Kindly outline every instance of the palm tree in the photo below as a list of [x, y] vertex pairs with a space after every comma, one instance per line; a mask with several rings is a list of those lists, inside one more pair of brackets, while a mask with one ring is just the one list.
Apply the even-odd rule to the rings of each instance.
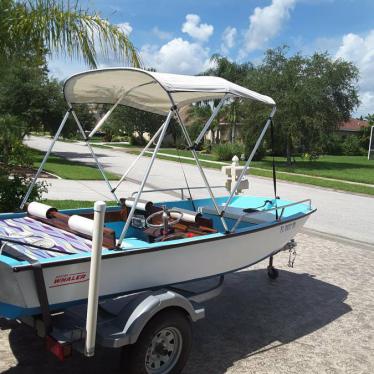
[[134, 66], [140, 66], [140, 61], [136, 49], [127, 36], [118, 26], [111, 24], [97, 13], [81, 9], [77, 1], [73, 6], [68, 2], [53, 0], [0, 0], [0, 55], [4, 59], [9, 59], [15, 56], [19, 51], [28, 50], [43, 51], [72, 58], [81, 57], [92, 68], [97, 68], [97, 52], [105, 58], [112, 54], [115, 58]]
[[[213, 65], [213, 67], [206, 71], [203, 75], [212, 75], [224, 78], [234, 83], [246, 86], [246, 81], [248, 77], [254, 69], [253, 64], [249, 62], [243, 63], [239, 63], [233, 62], [226, 58], [217, 54], [213, 54], [210, 60]], [[222, 112], [222, 116], [229, 125], [230, 127], [230, 140], [233, 144], [236, 140], [237, 124], [240, 117], [240, 102], [237, 98], [226, 103]]]

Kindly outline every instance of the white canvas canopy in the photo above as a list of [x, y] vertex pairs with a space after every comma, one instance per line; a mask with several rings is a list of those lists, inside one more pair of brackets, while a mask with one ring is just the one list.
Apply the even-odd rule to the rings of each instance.
[[192, 76], [151, 72], [133, 68], [108, 68], [89, 71], [74, 75], [66, 80], [64, 87], [64, 95], [69, 104], [93, 103], [120, 104], [167, 116], [173, 101], [178, 108], [203, 100], [218, 99], [227, 95], [255, 100], [268, 105], [275, 105], [274, 99], [230, 82], [222, 78], [210, 76]]
[[[157, 140], [149, 163], [132, 207], [119, 239], [119, 244], [124, 239], [130, 224], [140, 197], [172, 118], [176, 119], [179, 124], [188, 147], [191, 151], [213, 204], [225, 230], [229, 231], [223, 216], [220, 211], [211, 188], [199, 160], [196, 149], [226, 100], [234, 97], [254, 100], [272, 106], [272, 110], [262, 131], [232, 191], [224, 209], [228, 206], [243, 177], [271, 122], [276, 110], [275, 103], [273, 99], [218, 77], [208, 76], [193, 76], [159, 73], [132, 68], [109, 68], [89, 71], [74, 75], [66, 80], [64, 87], [64, 94], [69, 107], [37, 172], [21, 204], [21, 209], [25, 205], [36, 182], [69, 116], [72, 115], [110, 191], [118, 203], [119, 201], [115, 193], [119, 185], [126, 179], [128, 174], [150, 146]], [[142, 151], [129, 167], [118, 182], [117, 186], [113, 188], [88, 140], [100, 129], [118, 105], [124, 105], [167, 116], [164, 122], [159, 128]], [[192, 141], [178, 110], [184, 106], [198, 101], [220, 99], [219, 103], [215, 108], [196, 139]], [[89, 103], [106, 104], [112, 104], [111, 108], [103, 116], [87, 137], [71, 104], [91, 104]]]

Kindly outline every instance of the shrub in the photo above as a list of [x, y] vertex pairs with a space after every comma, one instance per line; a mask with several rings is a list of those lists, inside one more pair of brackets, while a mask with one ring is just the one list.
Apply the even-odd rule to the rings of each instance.
[[[251, 133], [247, 133], [244, 149], [244, 153], [246, 158], [248, 158], [251, 153], [256, 142], [257, 138], [254, 138]], [[259, 161], [263, 159], [266, 155], [266, 151], [267, 147], [266, 140], [264, 140], [260, 145], [257, 150], [253, 158], [253, 161]]]
[[345, 155], [362, 155], [363, 151], [360, 145], [360, 139], [355, 136], [348, 136], [344, 142], [342, 147], [344, 156]]
[[128, 136], [122, 135], [124, 136], [115, 135], [117, 136], [113, 136], [111, 141], [114, 142], [127, 142], [128, 140]]
[[192, 141], [194, 141], [198, 136], [203, 128], [203, 125], [199, 123], [194, 123], [186, 128]]
[[221, 144], [214, 146], [212, 151], [216, 159], [220, 161], [231, 161], [234, 156], [236, 155], [240, 158], [242, 156], [240, 155], [244, 153], [244, 147], [242, 144], [234, 143], [224, 143], [226, 144]]
[[146, 142], [143, 136], [144, 135], [137, 135], [131, 134], [130, 139], [130, 144], [136, 146], [142, 146], [146, 144]]
[[323, 151], [328, 154], [335, 155], [341, 155], [343, 152], [343, 139], [341, 135], [336, 134], [332, 134], [324, 139]]
[[[26, 192], [30, 183], [30, 179], [23, 176], [9, 176], [6, 172], [2, 171], [0, 177], [1, 188], [0, 193], [0, 212], [10, 212], [17, 211]], [[42, 193], [47, 191], [47, 184], [44, 182], [38, 182], [35, 186], [30, 196], [29, 201], [40, 200], [42, 196]]]

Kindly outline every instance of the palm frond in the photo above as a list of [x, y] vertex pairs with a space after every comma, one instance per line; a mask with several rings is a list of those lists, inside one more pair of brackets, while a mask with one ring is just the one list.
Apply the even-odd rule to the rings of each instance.
[[[97, 67], [98, 54], [104, 59], [111, 57], [129, 65], [139, 67], [141, 63], [136, 49], [126, 34], [117, 26], [111, 24], [97, 13], [81, 9], [77, 3], [72, 5], [68, 2], [50, 0], [8, 1], [8, 9], [1, 21], [0, 30], [7, 30], [9, 44], [16, 45], [18, 41], [28, 41], [30, 47], [37, 47], [40, 43], [52, 54], [64, 55], [73, 58], [82, 58], [91, 67]], [[4, 41], [0, 41], [0, 53], [3, 48]], [[0, 33], [0, 39], [5, 38]]]

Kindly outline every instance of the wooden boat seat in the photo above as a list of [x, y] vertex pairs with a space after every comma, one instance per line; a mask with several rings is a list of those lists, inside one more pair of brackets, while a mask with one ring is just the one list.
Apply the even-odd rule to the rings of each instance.
[[[70, 217], [69, 215], [65, 214], [56, 211], [51, 213], [51, 218], [43, 218], [35, 216], [28, 214], [29, 217], [46, 224], [63, 230], [74, 234], [83, 238], [92, 240], [92, 236], [86, 234], [78, 231], [72, 230], [69, 226], [68, 222]], [[105, 227], [103, 233], [103, 246], [107, 248], [114, 248], [116, 244], [115, 231], [112, 229]], [[93, 218], [93, 212], [92, 214], [80, 215], [89, 219]], [[108, 212], [111, 213], [121, 213], [119, 212]]]

